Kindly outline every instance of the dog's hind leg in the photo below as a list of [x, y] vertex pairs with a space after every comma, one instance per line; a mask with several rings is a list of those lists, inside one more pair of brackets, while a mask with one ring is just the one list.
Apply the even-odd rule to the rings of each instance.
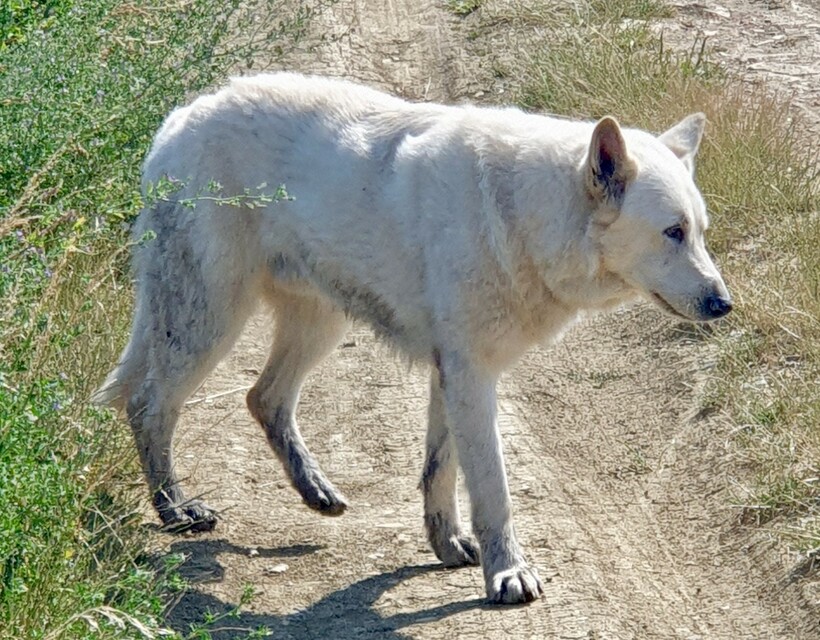
[[429, 541], [436, 555], [445, 566], [479, 565], [479, 550], [474, 540], [462, 531], [457, 495], [457, 476], [458, 462], [453, 439], [447, 427], [439, 373], [437, 369], [431, 372], [430, 389], [430, 402], [428, 410], [428, 428], [426, 442], [426, 457], [420, 485], [424, 498], [425, 525]]
[[265, 368], [256, 384], [247, 395], [248, 407], [265, 431], [269, 443], [283, 465], [290, 480], [308, 506], [326, 515], [340, 515], [347, 506], [345, 498], [326, 477], [301, 437], [295, 418], [295, 413], [301, 387], [306, 376], [340, 341], [349, 324], [343, 313], [329, 303], [313, 297], [277, 293], [273, 301], [276, 314], [276, 330], [272, 350]]
[[250, 279], [251, 273], [244, 260], [246, 247], [200, 243], [185, 230], [172, 227], [173, 216], [169, 215], [164, 219], [153, 220], [157, 235], [140, 253], [137, 265], [137, 305], [135, 325], [127, 353], [141, 354], [145, 365], [135, 369], [139, 378], [123, 382], [129, 393], [125, 406], [155, 507], [166, 528], [173, 530], [211, 530], [216, 524], [215, 512], [201, 501], [186, 499], [177, 476], [173, 456], [173, 437], [180, 411], [185, 401], [234, 343], [253, 307], [256, 292]]

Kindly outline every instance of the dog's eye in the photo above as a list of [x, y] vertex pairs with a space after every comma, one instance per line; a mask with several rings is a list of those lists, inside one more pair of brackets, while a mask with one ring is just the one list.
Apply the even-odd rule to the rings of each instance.
[[675, 225], [666, 229], [665, 229], [663, 233], [677, 242], [682, 243], [685, 237], [685, 233], [681, 225]]

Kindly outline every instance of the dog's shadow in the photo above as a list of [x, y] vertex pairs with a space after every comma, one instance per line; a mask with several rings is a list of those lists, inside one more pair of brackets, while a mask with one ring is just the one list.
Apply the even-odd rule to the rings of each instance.
[[186, 560], [176, 568], [176, 572], [190, 584], [197, 584], [222, 581], [224, 577], [224, 569], [216, 557], [220, 554], [229, 553], [245, 556], [256, 556], [260, 558], [287, 558], [307, 555], [322, 550], [323, 546], [313, 545], [297, 545], [273, 548], [252, 548], [236, 545], [224, 539], [209, 539], [205, 540], [182, 540], [174, 543], [162, 557], [154, 557], [154, 564], [160, 567], [163, 563], [163, 557], [168, 557], [172, 555], [182, 555]]
[[[331, 593], [307, 608], [285, 615], [243, 612], [228, 616], [207, 629], [212, 640], [232, 640], [244, 638], [252, 632], [264, 628], [269, 634], [262, 637], [283, 640], [310, 637], [344, 640], [367, 638], [406, 640], [407, 636], [399, 633], [402, 628], [419, 623], [436, 621], [461, 612], [487, 606], [485, 600], [480, 598], [443, 605], [419, 611], [384, 617], [372, 607], [382, 594], [403, 581], [425, 573], [443, 570], [439, 563], [404, 567], [368, 578]], [[223, 540], [196, 540], [175, 542], [169, 553], [183, 553], [188, 558], [176, 571], [191, 584], [221, 581], [224, 571], [216, 556], [222, 552], [249, 555], [251, 550]], [[220, 617], [235, 610], [237, 605], [193, 589], [184, 594], [168, 612], [165, 624], [183, 637], [188, 637], [195, 625], [201, 624], [205, 618]], [[255, 550], [261, 558], [284, 558], [310, 554], [323, 548], [313, 544]]]

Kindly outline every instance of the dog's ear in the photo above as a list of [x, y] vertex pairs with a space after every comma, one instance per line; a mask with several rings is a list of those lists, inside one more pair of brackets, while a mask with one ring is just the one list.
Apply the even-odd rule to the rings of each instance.
[[593, 132], [587, 159], [587, 185], [591, 196], [598, 202], [607, 200], [616, 205], [620, 204], [625, 189], [636, 173], [635, 163], [628, 155], [625, 142], [619, 125], [614, 118], [607, 116], [598, 122]]
[[660, 136], [659, 140], [664, 144], [686, 165], [690, 172], [694, 174], [694, 160], [701, 142], [706, 122], [706, 116], [702, 113], [695, 113], [688, 116]]

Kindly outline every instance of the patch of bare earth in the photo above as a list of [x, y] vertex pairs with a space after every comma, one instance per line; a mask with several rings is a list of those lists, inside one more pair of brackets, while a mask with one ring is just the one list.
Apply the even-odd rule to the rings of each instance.
[[666, 34], [679, 44], [692, 41], [696, 35], [704, 36], [715, 52], [715, 59], [750, 83], [764, 83], [790, 101], [794, 109], [806, 123], [810, 133], [816, 137], [820, 132], [820, 0], [807, 0], [803, 2], [791, 2], [787, 0], [724, 0], [719, 3], [679, 0], [672, 4], [677, 10], [675, 18], [664, 23], [663, 28]]
[[[274, 319], [262, 311], [251, 322], [233, 353], [217, 369], [184, 412], [178, 438], [178, 463], [192, 493], [201, 493], [224, 514], [215, 533], [193, 536], [159, 536], [158, 545], [190, 556], [182, 571], [196, 586], [172, 609], [168, 623], [183, 632], [207, 612], [225, 612], [238, 602], [245, 586], [252, 585], [257, 597], [239, 617], [219, 624], [213, 638], [244, 638], [244, 629], [268, 626], [274, 638], [563, 638], [594, 639], [655, 638], [819, 638], [815, 592], [780, 568], [794, 564], [761, 535], [742, 526], [730, 499], [732, 483], [744, 472], [733, 464], [730, 423], [699, 412], [699, 390], [712, 362], [711, 348], [695, 335], [644, 305], [578, 326], [557, 347], [535, 350], [503, 380], [500, 391], [501, 424], [519, 537], [545, 581], [545, 597], [528, 607], [486, 607], [480, 568], [443, 570], [425, 542], [418, 480], [422, 461], [427, 396], [426, 371], [408, 370], [378, 346], [368, 329], [358, 327], [311, 377], [302, 395], [299, 417], [306, 441], [352, 506], [341, 518], [324, 518], [303, 506], [244, 406], [244, 394], [264, 364]], [[360, 80], [416, 100], [455, 101], [476, 94], [479, 63], [466, 53], [463, 22], [432, 0], [342, 0], [314, 21], [311, 38], [283, 66]], [[686, 5], [678, 19], [694, 21], [703, 20], [703, 12]], [[737, 3], [752, 15], [768, 11], [763, 4]], [[817, 97], [817, 80], [805, 95], [809, 107]], [[738, 44], [738, 51], [750, 55], [753, 49]], [[778, 64], [760, 55], [760, 63]]]

